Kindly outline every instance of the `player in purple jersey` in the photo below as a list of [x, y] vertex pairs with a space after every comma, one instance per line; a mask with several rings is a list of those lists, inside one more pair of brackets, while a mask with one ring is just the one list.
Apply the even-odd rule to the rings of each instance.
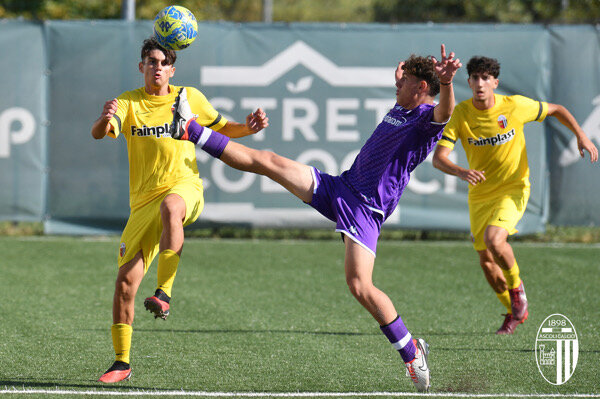
[[[419, 391], [427, 391], [430, 385], [429, 372], [427, 360], [428, 346], [423, 339], [413, 339], [388, 296], [373, 285], [372, 276], [378, 238], [382, 224], [395, 208], [414, 168], [424, 160], [440, 138], [445, 124], [449, 119], [455, 104], [452, 81], [457, 69], [461, 67], [460, 61], [454, 58], [454, 53], [447, 54], [442, 44], [440, 62], [433, 57], [411, 56], [408, 60], [399, 63], [395, 73], [397, 103], [384, 118], [362, 148], [351, 168], [340, 176], [331, 176], [311, 167], [267, 151], [255, 150], [234, 142], [222, 135], [196, 123], [183, 88], [174, 105], [174, 118], [170, 130], [172, 138], [192, 141], [210, 154], [234, 168], [267, 176], [337, 224], [336, 231], [341, 232], [345, 245], [345, 268], [346, 280], [352, 294], [370, 313], [380, 325], [381, 330], [400, 354], [407, 367], [407, 374]], [[439, 92], [439, 104], [434, 105], [434, 99]]]

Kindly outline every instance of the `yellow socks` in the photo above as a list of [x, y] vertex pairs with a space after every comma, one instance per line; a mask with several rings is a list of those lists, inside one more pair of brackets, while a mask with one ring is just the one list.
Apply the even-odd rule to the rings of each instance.
[[509, 292], [510, 291], [506, 290], [502, 293], [496, 293], [497, 296], [500, 302], [504, 305], [507, 310], [507, 313], [512, 314], [510, 296], [509, 297]]
[[511, 306], [511, 302], [508, 290], [512, 289], [517, 288], [521, 283], [520, 275], [520, 271], [516, 260], [511, 269], [507, 270], [502, 269], [502, 272], [506, 280], [507, 286], [509, 288], [502, 293], [495, 293], [500, 301], [506, 308], [508, 313], [510, 314], [512, 313]]
[[131, 325], [119, 323], [120, 324], [112, 324], [111, 329], [113, 344], [116, 356], [116, 361], [121, 361], [130, 364], [130, 353], [132, 333], [132, 327]]
[[507, 283], [508, 289], [512, 289], [516, 288], [521, 284], [521, 280], [519, 276], [519, 268], [516, 261], [515, 261], [514, 265], [508, 270], [506, 270], [502, 269], [502, 272], [505, 278]]
[[171, 292], [174, 280], [177, 270], [180, 257], [177, 253], [172, 250], [168, 249], [161, 252], [159, 255], [157, 271], [157, 289], [164, 291], [167, 296], [171, 297]]

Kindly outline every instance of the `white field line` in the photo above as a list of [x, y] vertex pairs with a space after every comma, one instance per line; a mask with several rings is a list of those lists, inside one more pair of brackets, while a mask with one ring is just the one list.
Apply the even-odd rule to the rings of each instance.
[[25, 394], [29, 395], [36, 394], [69, 395], [112, 396], [162, 396], [215, 397], [254, 397], [277, 398], [298, 398], [341, 397], [431, 397], [452, 398], [456, 397], [465, 398], [491, 398], [495, 397], [508, 398], [561, 398], [565, 397], [588, 398], [600, 398], [600, 393], [588, 394], [571, 394], [549, 393], [524, 394], [512, 393], [488, 394], [452, 393], [424, 393], [402, 392], [281, 392], [277, 393], [265, 392], [218, 392], [196, 391], [139, 391], [81, 390], [72, 390], [32, 389], [24, 388], [22, 389], [4, 389], [0, 390], [0, 394]]

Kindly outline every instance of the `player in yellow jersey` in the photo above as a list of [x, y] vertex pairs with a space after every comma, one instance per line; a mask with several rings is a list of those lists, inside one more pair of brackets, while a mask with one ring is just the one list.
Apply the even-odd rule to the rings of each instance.
[[[433, 159], [433, 165], [444, 172], [456, 176], [469, 183], [469, 209], [474, 248], [479, 254], [480, 264], [487, 280], [507, 310], [504, 322], [496, 334], [512, 334], [517, 326], [528, 318], [528, 304], [513, 251], [507, 240], [508, 236], [517, 232], [515, 228], [525, 210], [530, 193], [529, 170], [523, 130], [524, 124], [534, 121], [542, 122], [547, 115], [555, 117], [575, 134], [581, 156], [587, 151], [592, 163], [598, 160], [598, 150], [585, 134], [569, 111], [561, 105], [537, 101], [519, 95], [504, 96], [493, 93], [499, 83], [500, 66], [497, 60], [485, 57], [473, 57], [467, 65], [468, 81], [474, 97], [457, 105], [436, 148]], [[469, 165], [468, 170], [457, 165], [447, 158], [459, 139], [466, 153]]]
[[[144, 86], [135, 90], [125, 92], [117, 98], [106, 102], [101, 115], [92, 126], [91, 133], [96, 140], [108, 136], [115, 138], [122, 134], [127, 142], [129, 165], [130, 204], [131, 212], [120, 241], [118, 260], [118, 272], [113, 302], [113, 323], [111, 330], [116, 359], [114, 363], [98, 380], [109, 383], [121, 381], [131, 376], [130, 353], [135, 296], [142, 279], [158, 253], [157, 286], [155, 294], [144, 301], [145, 307], [157, 317], [166, 318], [169, 313], [171, 291], [184, 241], [183, 227], [195, 221], [201, 213], [204, 204], [202, 183], [198, 173], [194, 144], [173, 140], [169, 136], [169, 125], [173, 118], [171, 107], [182, 88], [168, 84], [174, 75], [176, 56], [175, 51], [162, 49], [155, 39], [146, 39], [143, 44], [139, 69], [144, 78]], [[268, 118], [260, 108], [246, 118], [246, 124], [235, 123], [224, 118], [216, 111], [201, 92], [191, 87], [186, 87], [189, 103], [201, 124], [232, 138], [242, 137], [259, 131], [268, 126]]]

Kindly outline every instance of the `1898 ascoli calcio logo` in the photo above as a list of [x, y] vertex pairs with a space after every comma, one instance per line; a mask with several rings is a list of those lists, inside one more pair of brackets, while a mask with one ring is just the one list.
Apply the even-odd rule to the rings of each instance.
[[577, 365], [579, 349], [577, 334], [573, 325], [567, 317], [561, 314], [552, 314], [543, 321], [538, 331], [536, 339], [535, 352], [537, 365], [540, 372], [546, 381], [554, 385], [561, 385], [567, 382], [573, 374]]

